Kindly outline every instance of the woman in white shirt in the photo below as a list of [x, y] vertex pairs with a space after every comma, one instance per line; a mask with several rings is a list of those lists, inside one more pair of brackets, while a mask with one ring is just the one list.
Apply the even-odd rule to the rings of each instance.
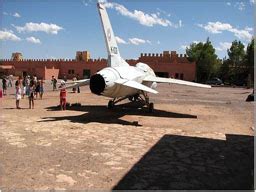
[[16, 99], [16, 108], [19, 109], [20, 109], [20, 101], [22, 97], [21, 83], [20, 80], [17, 80], [15, 85], [16, 91], [15, 97]]

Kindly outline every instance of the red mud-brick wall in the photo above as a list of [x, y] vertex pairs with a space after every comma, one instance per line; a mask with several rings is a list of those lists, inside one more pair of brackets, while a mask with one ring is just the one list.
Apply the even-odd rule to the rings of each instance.
[[[30, 75], [35, 75], [39, 77], [37, 78], [51, 79], [52, 74], [53, 75], [58, 78], [63, 78], [65, 74], [68, 79], [72, 79], [77, 73], [83, 79], [83, 70], [90, 70], [90, 76], [96, 73], [100, 70], [107, 66], [107, 59], [90, 59], [86, 61], [80, 61], [69, 59], [53, 59], [55, 60], [47, 59], [23, 59], [19, 61], [7, 60], [0, 60], [0, 65], [11, 65], [15, 67], [15, 72], [19, 75], [26, 71]], [[179, 55], [174, 52], [165, 51], [159, 55], [158, 53], [142, 54], [141, 55], [138, 60], [126, 60], [131, 65], [136, 65], [139, 61], [147, 64], [156, 72], [163, 72], [168, 73], [168, 77], [175, 77], [175, 73], [183, 74], [185, 80], [191, 81], [195, 80], [196, 68], [195, 62], [189, 62], [186, 55]], [[75, 74], [69, 74], [69, 70], [73, 70]]]
[[[78, 74], [80, 78], [83, 78], [83, 71], [86, 70], [90, 70], [90, 74], [92, 75], [96, 73], [107, 66], [107, 62], [105, 59], [101, 59], [95, 60], [91, 59], [87, 61], [80, 61], [72, 60], [66, 61], [61, 63], [60, 67], [59, 78], [63, 78], [65, 74], [66, 75], [68, 79], [72, 79], [74, 76]], [[69, 70], [74, 70], [74, 74], [68, 74]]]
[[[44, 77], [43, 78], [47, 80], [52, 79], [52, 76], [57, 77], [58, 79], [59, 75], [59, 69], [51, 68], [45, 68], [44, 73]], [[39, 75], [38, 78], [40, 78]]]
[[[189, 62], [186, 56], [181, 54], [179, 55], [174, 51], [173, 50], [170, 54], [168, 51], [166, 51], [160, 54], [159, 54], [148, 53], [150, 54], [141, 54], [140, 59], [139, 57], [138, 62], [142, 62], [147, 64], [156, 72], [167, 72], [169, 75], [169, 77], [175, 77], [175, 73], [182, 74], [183, 74], [183, 80], [194, 81], [195, 79], [196, 70], [196, 66], [195, 62]], [[134, 61], [131, 61], [131, 64], [134, 65]]]

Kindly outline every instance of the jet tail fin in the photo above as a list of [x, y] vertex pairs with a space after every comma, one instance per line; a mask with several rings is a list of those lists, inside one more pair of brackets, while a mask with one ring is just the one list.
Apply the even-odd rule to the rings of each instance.
[[109, 67], [126, 66], [129, 64], [121, 58], [119, 51], [114, 33], [108, 16], [106, 9], [103, 4], [98, 2], [97, 4], [99, 13], [101, 20], [104, 33], [104, 36], [108, 54], [108, 65]]

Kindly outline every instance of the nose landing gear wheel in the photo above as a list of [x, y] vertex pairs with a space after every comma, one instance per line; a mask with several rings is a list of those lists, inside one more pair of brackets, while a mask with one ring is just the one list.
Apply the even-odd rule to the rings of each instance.
[[110, 100], [108, 103], [108, 109], [113, 109], [114, 105], [114, 101]]
[[154, 104], [153, 103], [149, 103], [149, 104], [148, 108], [150, 113], [152, 113], [154, 110]]

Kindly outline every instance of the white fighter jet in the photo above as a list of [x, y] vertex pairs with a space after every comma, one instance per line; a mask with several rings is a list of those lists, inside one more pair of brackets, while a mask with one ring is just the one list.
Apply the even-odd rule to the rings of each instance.
[[139, 62], [134, 66], [130, 66], [121, 56], [117, 44], [106, 9], [103, 3], [98, 2], [97, 5], [102, 24], [108, 54], [108, 58], [107, 67], [101, 70], [95, 74], [89, 79], [85, 79], [74, 82], [74, 84], [66, 88], [89, 85], [91, 92], [97, 95], [105, 96], [113, 99], [110, 100], [108, 104], [108, 108], [113, 108], [115, 104], [125, 99], [128, 99], [132, 101], [140, 101], [147, 106], [150, 112], [152, 112], [154, 107], [153, 103], [150, 103], [149, 100], [148, 93], [158, 94], [158, 92], [154, 89], [157, 87], [157, 83], [171, 83], [192, 86], [206, 88], [211, 88], [211, 86], [197, 83], [169, 78], [165, 78], [157, 77], [154, 72], [147, 64]]

